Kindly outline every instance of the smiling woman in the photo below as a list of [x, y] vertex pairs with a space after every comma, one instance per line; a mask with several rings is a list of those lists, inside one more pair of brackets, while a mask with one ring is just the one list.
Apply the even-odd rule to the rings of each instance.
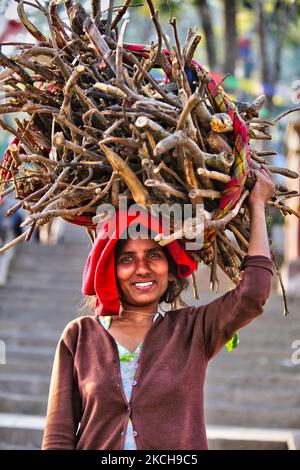
[[[242, 265], [244, 275], [237, 287], [208, 304], [195, 307], [171, 308], [167, 312], [159, 311], [159, 302], [175, 300], [196, 268], [196, 262], [176, 239], [162, 249], [153, 239], [153, 233], [148, 231], [152, 215], [146, 212], [141, 219], [137, 215], [118, 214], [116, 225], [111, 230], [105, 222], [96, 238], [84, 268], [82, 293], [96, 299], [94, 314], [77, 318], [66, 326], [56, 350], [50, 389], [46, 423], [42, 449], [111, 450], [204, 450], [208, 448], [204, 415], [204, 382], [208, 363], [232, 337], [236, 331], [245, 326], [262, 313], [271, 290], [273, 272], [264, 213], [266, 203], [274, 190], [272, 176], [262, 169], [251, 192], [248, 203], [251, 216], [250, 244]], [[141, 223], [144, 237], [134, 238], [128, 232], [129, 226]], [[119, 217], [126, 216], [127, 237], [121, 237]], [[160, 225], [158, 234], [163, 232]]]

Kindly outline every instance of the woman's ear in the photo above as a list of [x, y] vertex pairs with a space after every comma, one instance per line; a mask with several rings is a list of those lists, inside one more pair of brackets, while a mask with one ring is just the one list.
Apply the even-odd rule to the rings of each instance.
[[176, 280], [176, 276], [172, 273], [169, 273], [168, 281], [171, 282]]

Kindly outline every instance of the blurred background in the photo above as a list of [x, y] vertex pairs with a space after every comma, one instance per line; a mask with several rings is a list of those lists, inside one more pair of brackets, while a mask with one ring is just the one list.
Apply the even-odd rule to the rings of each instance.
[[[28, 243], [24, 242], [0, 256], [0, 449], [24, 449], [39, 448], [46, 409], [51, 369], [56, 344], [65, 325], [79, 314], [81, 302], [81, 274], [91, 245], [85, 229], [65, 222], [59, 219], [41, 228]], [[300, 308], [300, 223], [297, 217], [282, 214], [270, 208], [268, 222], [269, 234], [279, 262], [282, 278], [287, 294], [290, 315], [284, 319], [282, 295], [275, 272], [272, 295], [261, 318], [240, 332], [240, 346], [232, 352], [222, 351], [209, 367], [206, 388], [206, 416], [210, 449], [263, 449], [300, 448], [300, 326], [298, 316]], [[183, 44], [188, 28], [194, 27], [203, 36], [194, 57], [209, 70], [217, 82], [224, 80], [222, 85], [229, 96], [242, 101], [251, 101], [261, 94], [266, 94], [267, 103], [259, 116], [270, 120], [292, 108], [300, 106], [300, 0], [206, 0], [164, 1], [153, 1], [159, 12], [161, 23], [172, 45], [173, 33], [169, 20], [176, 17], [179, 40]], [[272, 129], [272, 141], [263, 140], [256, 146], [261, 150], [274, 150], [278, 153], [270, 158], [273, 165], [286, 167], [299, 173], [300, 137], [300, 111], [283, 117]], [[15, 46], [11, 43], [32, 41], [17, 18], [15, 0], [0, 0], [0, 36], [1, 50], [6, 54], [13, 54]], [[133, 0], [126, 16], [130, 20], [124, 42], [146, 44], [156, 41], [156, 32], [150, 19], [148, 6], [141, 1]], [[19, 225], [26, 215], [20, 208], [12, 219], [3, 215], [16, 202], [13, 196], [4, 198], [0, 205], [0, 238], [1, 246], [23, 232]], [[200, 300], [195, 302], [191, 288], [185, 297], [187, 303], [203, 304], [217, 297], [209, 290], [209, 270], [202, 265], [197, 272]], [[31, 21], [47, 34], [47, 26], [44, 16], [29, 7]], [[0, 160], [13, 137], [0, 129]], [[276, 174], [276, 182], [286, 184], [289, 189], [300, 191], [299, 182]], [[220, 289], [218, 296], [233, 287], [229, 279], [219, 270]], [[299, 198], [289, 199], [289, 206], [299, 212]], [[5, 120], [13, 126], [15, 116], [10, 114]], [[83, 6], [90, 12], [90, 1], [82, 1]], [[108, 2], [102, 0], [102, 11], [107, 8]], [[45, 7], [50, 2], [40, 1]], [[62, 14], [65, 9], [60, 1]], [[161, 72], [156, 70], [158, 79]]]

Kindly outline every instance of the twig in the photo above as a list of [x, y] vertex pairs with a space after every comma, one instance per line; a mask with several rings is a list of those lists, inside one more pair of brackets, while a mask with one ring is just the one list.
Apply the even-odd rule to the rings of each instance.
[[277, 277], [278, 277], [282, 292], [283, 298], [284, 310], [283, 314], [286, 318], [289, 314], [289, 312], [287, 302], [287, 298], [285, 289], [282, 278], [276, 255], [274, 251], [272, 250], [271, 249], [271, 254], [274, 265], [276, 269]]

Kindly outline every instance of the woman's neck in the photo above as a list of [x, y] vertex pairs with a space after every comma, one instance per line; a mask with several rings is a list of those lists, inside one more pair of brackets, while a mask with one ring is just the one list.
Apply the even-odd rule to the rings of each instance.
[[133, 323], [140, 325], [144, 324], [149, 324], [152, 322], [153, 318], [157, 312], [158, 304], [157, 306], [141, 307], [141, 308], [134, 306], [126, 305], [122, 305], [121, 309], [120, 316], [121, 317]]

